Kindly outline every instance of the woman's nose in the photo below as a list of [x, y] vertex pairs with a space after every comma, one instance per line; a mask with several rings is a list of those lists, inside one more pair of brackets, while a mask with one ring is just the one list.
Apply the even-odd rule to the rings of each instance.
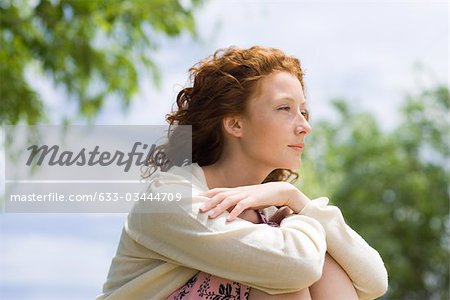
[[302, 115], [300, 115], [298, 125], [297, 123], [296, 132], [297, 134], [301, 134], [308, 135], [312, 128], [307, 119]]

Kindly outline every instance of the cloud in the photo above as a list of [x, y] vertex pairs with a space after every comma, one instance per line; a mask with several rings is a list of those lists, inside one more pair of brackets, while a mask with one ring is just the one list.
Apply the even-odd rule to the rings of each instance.
[[104, 120], [127, 124], [164, 124], [164, 115], [170, 111], [178, 90], [187, 83], [187, 69], [201, 59], [213, 53], [216, 49], [233, 45], [246, 47], [258, 44], [280, 48], [300, 58], [306, 71], [306, 81], [313, 114], [320, 118], [331, 115], [329, 100], [335, 97], [349, 98], [355, 106], [374, 112], [384, 124], [394, 125], [397, 119], [397, 107], [403, 98], [403, 94], [415, 88], [416, 82], [413, 72], [415, 63], [421, 62], [434, 74], [438, 81], [446, 82], [448, 77], [448, 52], [447, 4], [443, 2], [402, 1], [388, 2], [323, 1], [319, 2], [297, 1], [213, 1], [207, 3], [195, 14], [201, 42], [194, 42], [186, 35], [176, 39], [161, 39], [161, 50], [156, 54], [155, 59], [164, 75], [164, 83], [160, 91], [152, 87], [149, 79], [142, 87], [140, 95], [126, 116], [120, 116], [121, 110], [117, 107], [104, 113]]
[[[416, 62], [422, 62], [439, 81], [448, 82], [448, 2], [403, 1], [361, 2], [351, 1], [338, 2], [328, 1], [315, 2], [303, 1], [213, 1], [205, 3], [203, 9], [196, 14], [201, 42], [194, 42], [186, 35], [173, 40], [162, 39], [160, 51], [154, 55], [156, 63], [160, 66], [163, 77], [162, 89], [158, 90], [152, 85], [150, 78], [142, 78], [140, 94], [133, 103], [125, 116], [122, 106], [115, 102], [108, 103], [99, 120], [98, 124], [164, 124], [164, 115], [170, 111], [178, 91], [187, 81], [187, 69], [201, 59], [213, 53], [217, 48], [235, 45], [246, 47], [256, 44], [278, 47], [300, 58], [307, 72], [306, 80], [313, 118], [326, 118], [332, 115], [328, 101], [335, 96], [350, 99], [353, 106], [373, 111], [387, 128], [398, 121], [396, 110], [405, 92], [416, 91], [418, 83], [412, 69]], [[5, 215], [0, 218], [1, 239], [0, 248], [0, 294], [9, 299], [70, 299], [93, 298], [99, 292], [116, 249], [124, 217], [112, 215], [31, 216]], [[52, 87], [46, 85], [42, 91], [56, 98], [60, 97], [48, 90]]]

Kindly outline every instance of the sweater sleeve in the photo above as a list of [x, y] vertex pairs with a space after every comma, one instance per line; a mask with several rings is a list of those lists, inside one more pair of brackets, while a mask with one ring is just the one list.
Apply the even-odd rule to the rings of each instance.
[[[134, 210], [129, 214], [125, 227], [127, 234], [138, 243], [166, 257], [169, 262], [205, 272], [224, 278], [246, 284], [270, 294], [277, 294], [293, 292], [310, 286], [321, 277], [326, 249], [325, 233], [321, 224], [313, 218], [303, 215], [296, 215], [284, 221], [280, 228], [271, 227], [264, 224], [255, 224], [238, 218], [232, 222], [227, 222], [228, 211], [214, 219], [209, 219], [207, 213], [200, 213], [199, 208], [208, 198], [197, 196], [185, 197], [177, 204], [173, 204], [165, 212], [153, 213], [141, 213], [136, 208], [140, 205], [156, 205], [155, 203], [139, 202]], [[169, 192], [174, 189], [174, 184], [166, 184], [151, 188], [153, 193], [162, 192]], [[181, 186], [177, 186], [178, 192]]]
[[360, 299], [373, 299], [381, 296], [387, 291], [388, 283], [388, 275], [382, 259], [377, 251], [370, 246], [364, 239], [345, 223], [343, 216], [339, 208], [328, 204], [328, 198], [323, 197], [313, 200], [307, 204], [299, 214], [310, 217], [320, 222], [326, 233], [327, 251], [341, 266], [346, 272], [352, 281], [358, 295]]

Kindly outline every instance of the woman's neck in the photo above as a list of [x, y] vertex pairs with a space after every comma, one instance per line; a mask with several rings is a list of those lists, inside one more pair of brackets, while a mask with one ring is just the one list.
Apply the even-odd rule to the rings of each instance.
[[270, 170], [262, 170], [258, 172], [254, 166], [248, 166], [244, 164], [237, 161], [233, 161], [225, 163], [219, 161], [215, 163], [207, 166], [203, 166], [202, 168], [206, 178], [207, 184], [210, 189], [221, 187], [236, 187], [240, 186], [249, 185], [260, 184], [267, 176], [270, 172]]

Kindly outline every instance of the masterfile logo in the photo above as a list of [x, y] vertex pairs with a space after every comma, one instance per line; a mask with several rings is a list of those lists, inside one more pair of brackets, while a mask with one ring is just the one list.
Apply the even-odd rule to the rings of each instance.
[[[5, 150], [5, 203], [4, 207], [6, 212], [128, 212], [135, 203], [142, 202], [158, 203], [158, 208], [167, 208], [169, 203], [179, 202], [186, 193], [191, 193], [190, 189], [181, 192], [170, 190], [155, 194], [147, 191], [149, 179], [145, 177], [157, 169], [162, 172], [168, 170], [172, 166], [188, 166], [184, 169], [188, 170], [191, 161], [192, 145], [191, 126], [178, 126], [176, 138], [170, 139], [169, 151], [162, 151], [169, 141], [168, 136], [174, 129], [164, 125], [158, 126], [148, 126], [6, 126], [6, 135], [12, 137]], [[143, 209], [149, 209], [150, 205], [139, 205]], [[155, 210], [154, 204], [151, 209]]]
[[[60, 151], [60, 148], [57, 144], [50, 147], [46, 145], [39, 146], [34, 144], [26, 149], [31, 152], [26, 163], [29, 167], [35, 159], [36, 165], [41, 166], [48, 155], [47, 165], [52, 166], [56, 165], [63, 166], [70, 166], [75, 164], [78, 166], [96, 166], [94, 165], [108, 166], [115, 163], [118, 166], [124, 166], [124, 172], [127, 172], [133, 164], [137, 166], [144, 166], [149, 160], [156, 148], [155, 143], [150, 146], [139, 142], [135, 142], [130, 152], [126, 153], [117, 150], [113, 153], [106, 151], [99, 152], [100, 146], [96, 145], [93, 150], [90, 151], [83, 148], [77, 153], [70, 151]], [[141, 147], [143, 151], [138, 151], [139, 147]], [[146, 155], [144, 151], [149, 148]]]

